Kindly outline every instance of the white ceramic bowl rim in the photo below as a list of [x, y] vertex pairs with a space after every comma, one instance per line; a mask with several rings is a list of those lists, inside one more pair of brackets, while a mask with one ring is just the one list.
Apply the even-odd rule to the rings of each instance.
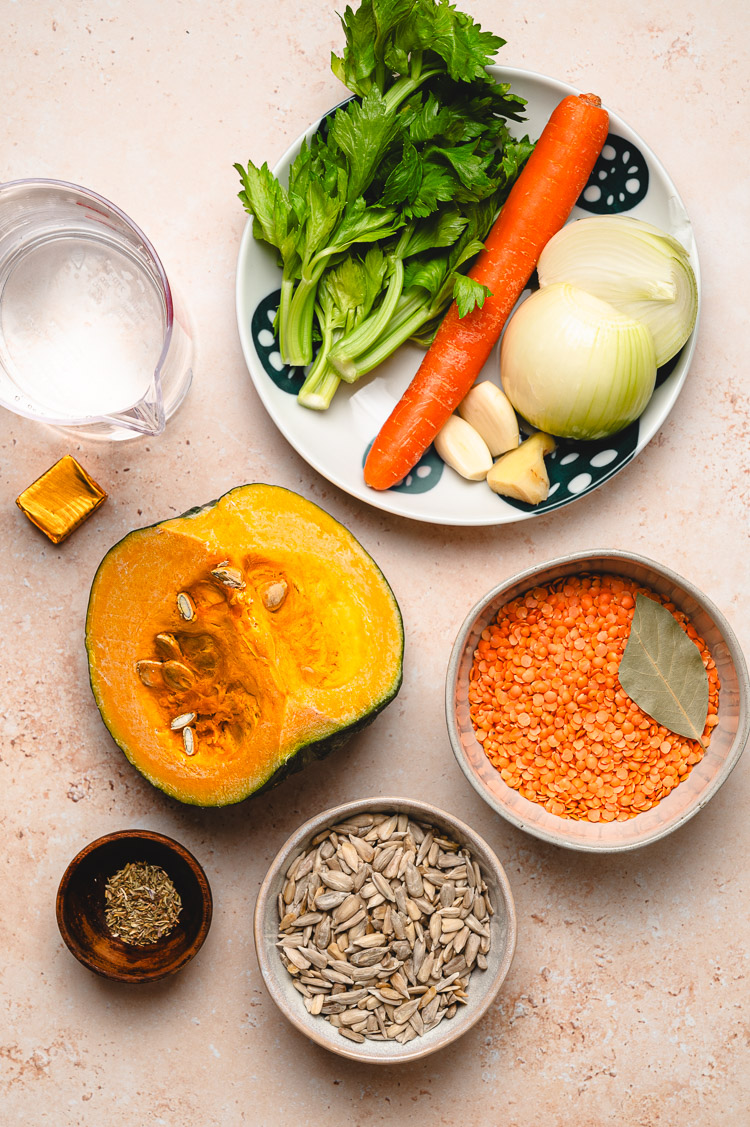
[[[286, 1018], [300, 1031], [320, 1045], [340, 1055], [360, 1062], [391, 1065], [420, 1059], [451, 1044], [482, 1018], [493, 1003], [510, 967], [515, 952], [517, 925], [512, 891], [503, 867], [490, 846], [476, 831], [452, 814], [429, 803], [403, 797], [382, 797], [378, 796], [350, 801], [319, 813], [299, 827], [282, 846], [270, 864], [258, 894], [254, 915], [254, 938], [261, 975], [273, 1000]], [[287, 1006], [276, 984], [277, 972], [283, 965], [272, 966], [268, 953], [269, 939], [264, 922], [270, 911], [276, 919], [275, 893], [271, 891], [273, 878], [287, 869], [293, 858], [309, 840], [324, 828], [345, 820], [347, 816], [367, 811], [380, 812], [390, 811], [408, 813], [410, 817], [445, 827], [460, 843], [468, 845], [487, 878], [489, 869], [502, 903], [494, 903], [496, 919], [503, 910], [505, 917], [504, 947], [493, 974], [492, 966], [479, 977], [475, 1003], [460, 1010], [450, 1024], [443, 1022], [433, 1031], [389, 1052], [387, 1044], [375, 1041], [358, 1044], [341, 1037], [329, 1038], [320, 1035], [330, 1030], [329, 1024], [308, 1015], [302, 1004], [302, 998], [295, 992], [296, 1006]], [[327, 1029], [317, 1028], [311, 1022], [321, 1023]]]
[[[720, 610], [692, 583], [666, 566], [636, 553], [609, 549], [591, 549], [557, 557], [519, 572], [496, 586], [473, 607], [462, 624], [452, 650], [447, 670], [445, 704], [449, 738], [459, 766], [473, 787], [495, 811], [518, 828], [552, 844], [583, 851], [612, 853], [630, 850], [658, 841], [683, 825], [699, 811], [720, 788], [733, 770], [750, 738], [750, 681], [744, 656], [733, 630]], [[728, 753], [692, 803], [668, 821], [628, 840], [614, 841], [607, 838], [607, 827], [632, 826], [669, 802], [680, 788], [651, 810], [624, 823], [592, 824], [557, 818], [505, 786], [515, 805], [534, 816], [543, 816], [550, 828], [531, 823], [507, 806], [488, 790], [468, 762], [457, 718], [457, 681], [464, 654], [469, 644], [474, 649], [483, 629], [491, 622], [500, 606], [533, 586], [552, 581], [556, 577], [584, 571], [605, 572], [611, 567], [616, 573], [618, 563], [654, 573], [653, 586], [659, 578], [682, 592], [712, 619], [736, 673], [738, 702], [737, 730]], [[579, 833], [592, 832], [589, 840], [570, 841], [571, 826]], [[709, 745], [709, 752], [690, 774], [698, 777], [698, 768], [705, 763], [713, 745]], [[495, 607], [493, 614], [486, 613], [489, 606]], [[643, 578], [644, 585], [649, 586], [649, 579]], [[551, 827], [560, 822], [559, 830]]]

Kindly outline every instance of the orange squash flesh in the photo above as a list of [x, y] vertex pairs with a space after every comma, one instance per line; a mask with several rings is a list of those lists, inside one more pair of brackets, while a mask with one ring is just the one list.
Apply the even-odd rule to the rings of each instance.
[[[86, 635], [92, 689], [105, 724], [132, 764], [151, 782], [178, 800], [207, 807], [238, 802], [330, 750], [374, 717], [398, 692], [402, 676], [403, 632], [398, 605], [386, 579], [356, 539], [330, 515], [293, 492], [274, 486], [256, 484], [239, 487], [212, 504], [128, 535], [111, 549], [97, 571], [89, 602]], [[182, 729], [170, 726], [188, 716], [195, 754], [188, 754]], [[180, 611], [177, 595], [187, 595], [189, 611], [187, 620]]]

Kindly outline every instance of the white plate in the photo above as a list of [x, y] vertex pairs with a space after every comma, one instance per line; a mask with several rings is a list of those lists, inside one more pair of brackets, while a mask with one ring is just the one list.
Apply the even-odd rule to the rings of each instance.
[[[364, 484], [362, 468], [367, 449], [416, 371], [423, 352], [407, 344], [375, 372], [353, 385], [341, 384], [328, 411], [316, 413], [298, 405], [295, 394], [302, 381], [300, 370], [282, 366], [272, 327], [281, 275], [274, 251], [253, 238], [251, 219], [244, 230], [238, 257], [236, 299], [239, 334], [248, 369], [266, 410], [289, 443], [313, 468], [346, 492], [377, 508], [417, 520], [455, 526], [487, 526], [523, 520], [565, 506], [604, 483], [639, 453], [663, 424], [684, 383], [694, 351], [697, 328], [676, 359], [660, 371], [655, 392], [640, 420], [613, 438], [599, 442], [559, 442], [557, 450], [547, 461], [551, 484], [549, 499], [534, 508], [498, 497], [483, 482], [467, 482], [440, 461], [432, 448], [399, 487], [379, 493]], [[686, 209], [671, 179], [652, 151], [618, 116], [610, 112], [610, 136], [572, 219], [591, 213], [622, 212], [643, 219], [675, 235], [688, 250], [701, 294], [696, 246]], [[538, 137], [557, 103], [577, 89], [539, 74], [508, 68], [492, 68], [500, 81], [510, 81], [512, 92], [527, 100], [527, 120], [514, 129]], [[283, 180], [302, 140], [300, 136], [278, 162], [273, 172]], [[481, 376], [498, 380], [497, 346]], [[303, 136], [310, 137], [320, 125], [317, 121]]]

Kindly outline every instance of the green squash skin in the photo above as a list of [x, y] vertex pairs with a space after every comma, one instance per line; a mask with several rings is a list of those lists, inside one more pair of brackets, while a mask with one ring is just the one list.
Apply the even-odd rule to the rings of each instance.
[[[369, 707], [367, 712], [346, 726], [338, 729], [326, 737], [303, 744], [292, 750], [286, 760], [270, 774], [266, 780], [230, 801], [206, 804], [178, 793], [158, 778], [147, 774], [134, 762], [126, 745], [111, 728], [106, 718], [106, 706], [97, 692], [94, 682], [94, 670], [90, 657], [90, 600], [86, 618], [85, 640], [90, 686], [102, 721], [113, 740], [134, 768], [153, 786], [180, 803], [206, 809], [221, 809], [244, 801], [273, 789], [290, 776], [341, 748], [355, 735], [369, 726], [384, 709], [395, 699], [403, 683], [404, 636], [403, 617], [393, 591], [383, 573], [372, 557], [346, 527], [337, 521], [358, 545], [389, 592], [396, 615], [400, 633], [400, 653], [396, 678], [384, 696]], [[129, 532], [109, 549], [98, 566], [92, 584], [92, 590], [101, 571], [112, 554], [118, 551], [132, 535], [178, 519], [187, 518], [210, 510], [222, 499], [248, 486], [235, 486], [221, 497], [204, 505], [194, 506], [182, 513]], [[302, 496], [280, 486], [269, 486], [265, 483], [247, 483], [251, 485], [263, 485], [296, 496]], [[315, 503], [303, 498], [310, 505], [318, 509], [331, 519], [337, 520]]]

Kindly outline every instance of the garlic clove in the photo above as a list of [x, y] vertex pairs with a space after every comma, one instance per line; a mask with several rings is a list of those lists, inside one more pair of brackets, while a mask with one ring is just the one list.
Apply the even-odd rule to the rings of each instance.
[[491, 455], [495, 457], [517, 447], [519, 443], [519, 431], [517, 417], [510, 401], [501, 389], [491, 381], [487, 380], [477, 384], [471, 389], [458, 407], [458, 414], [478, 432], [487, 445]]
[[443, 461], [463, 477], [469, 480], [483, 480], [492, 467], [492, 457], [485, 441], [473, 426], [457, 415], [451, 415], [434, 440], [435, 449]]
[[546, 499], [549, 491], [549, 479], [544, 461], [544, 457], [555, 449], [555, 441], [551, 436], [542, 432], [538, 432], [523, 442], [515, 449], [501, 456], [495, 463], [487, 476], [487, 481], [494, 492], [534, 505]]

